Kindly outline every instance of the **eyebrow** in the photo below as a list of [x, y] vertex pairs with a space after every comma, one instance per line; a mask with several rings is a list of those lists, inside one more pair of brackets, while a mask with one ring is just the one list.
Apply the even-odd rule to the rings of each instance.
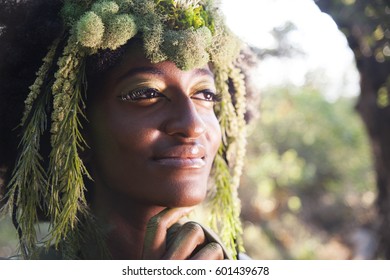
[[204, 68], [198, 68], [194, 70], [196, 75], [206, 75], [212, 77], [214, 80], [214, 75], [211, 71], [211, 70]]
[[[123, 80], [124, 78], [133, 76], [139, 74], [149, 74], [156, 75], [160, 76], [165, 75], [165, 72], [161, 70], [154, 67], [138, 67], [131, 69], [128, 71], [123, 75], [118, 78], [118, 81]], [[203, 68], [196, 68], [198, 69], [194, 69], [194, 75], [197, 76], [209, 76], [214, 79], [214, 75], [209, 69]]]
[[152, 67], [136, 67], [138, 68], [133, 68], [128, 71], [123, 75], [118, 78], [118, 81], [123, 80], [124, 78], [133, 76], [139, 74], [143, 74], [147, 73], [148, 74], [158, 75], [162, 75], [166, 74], [162, 71], [156, 68]]

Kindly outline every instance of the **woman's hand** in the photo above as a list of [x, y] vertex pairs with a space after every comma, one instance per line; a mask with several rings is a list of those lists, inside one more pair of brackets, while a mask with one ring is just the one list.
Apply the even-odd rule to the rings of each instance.
[[221, 245], [216, 242], [209, 242], [203, 229], [200, 225], [194, 222], [188, 222], [182, 225], [177, 222], [190, 212], [193, 208], [174, 208], [172, 209], [166, 209], [151, 218], [147, 226], [143, 251], [143, 259], [174, 259], [178, 260], [182, 259], [215, 260], [219, 260], [224, 259], [224, 253]]

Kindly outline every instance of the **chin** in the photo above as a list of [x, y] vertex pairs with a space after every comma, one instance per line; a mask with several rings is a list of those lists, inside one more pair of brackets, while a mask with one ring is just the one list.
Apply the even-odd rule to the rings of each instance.
[[199, 184], [194, 184], [188, 185], [190, 184], [182, 185], [170, 186], [169, 190], [166, 191], [167, 196], [162, 200], [163, 206], [172, 208], [175, 207], [188, 207], [197, 205], [201, 203], [206, 199], [207, 189], [206, 185], [202, 186], [198, 183]]
[[171, 208], [184, 207], [188, 207], [195, 206], [202, 203], [204, 201], [205, 197], [199, 198], [188, 198], [187, 196], [187, 198], [180, 200], [175, 200], [170, 202], [163, 206]]

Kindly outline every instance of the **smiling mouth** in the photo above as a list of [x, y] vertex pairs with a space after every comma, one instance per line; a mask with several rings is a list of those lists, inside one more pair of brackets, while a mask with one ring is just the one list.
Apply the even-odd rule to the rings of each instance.
[[184, 158], [176, 157], [169, 157], [165, 158], [158, 158], [153, 160], [158, 164], [163, 166], [177, 168], [192, 169], [196, 169], [204, 167], [206, 164], [205, 157]]
[[155, 156], [153, 159], [154, 162], [162, 166], [174, 168], [179, 169], [198, 169], [204, 167], [206, 164], [206, 151], [204, 146], [199, 144], [192, 145], [185, 145], [173, 146], [165, 149]]

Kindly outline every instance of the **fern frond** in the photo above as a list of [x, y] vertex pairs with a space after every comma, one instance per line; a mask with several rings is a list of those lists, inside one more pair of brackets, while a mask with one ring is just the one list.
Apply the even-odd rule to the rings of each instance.
[[53, 97], [53, 102], [52, 125], [51, 130], [52, 134], [51, 139], [52, 150], [50, 156], [49, 183], [51, 187], [51, 198], [49, 206], [52, 227], [51, 234], [51, 240], [57, 246], [75, 227], [78, 222], [78, 214], [86, 212], [87, 204], [84, 193], [85, 189], [83, 178], [84, 175], [90, 177], [87, 170], [78, 153], [79, 149], [85, 146], [85, 141], [81, 133], [81, 123], [79, 118], [84, 116], [83, 108], [84, 108], [82, 86], [84, 79], [84, 60], [85, 54], [77, 47], [77, 43], [75, 37], [71, 36], [62, 56], [59, 61], [59, 69], [55, 76], [56, 80], [52, 87]]
[[11, 178], [7, 187], [8, 191], [6, 195], [7, 203], [4, 210], [12, 212], [15, 225], [19, 234], [21, 250], [24, 258], [30, 258], [35, 250], [37, 240], [35, 227], [38, 221], [38, 217], [37, 210], [46, 207], [41, 203], [45, 201], [45, 196], [47, 184], [47, 176], [42, 164], [43, 159], [40, 153], [40, 145], [41, 137], [47, 126], [46, 106], [50, 95], [50, 91], [44, 87], [47, 83], [47, 75], [53, 63], [53, 59], [58, 45], [58, 39], [52, 45], [43, 60], [43, 64], [37, 72], [37, 77], [34, 83], [30, 88], [30, 92], [25, 102], [25, 109], [21, 123], [22, 131], [22, 137], [19, 146], [20, 152], [16, 162]]

